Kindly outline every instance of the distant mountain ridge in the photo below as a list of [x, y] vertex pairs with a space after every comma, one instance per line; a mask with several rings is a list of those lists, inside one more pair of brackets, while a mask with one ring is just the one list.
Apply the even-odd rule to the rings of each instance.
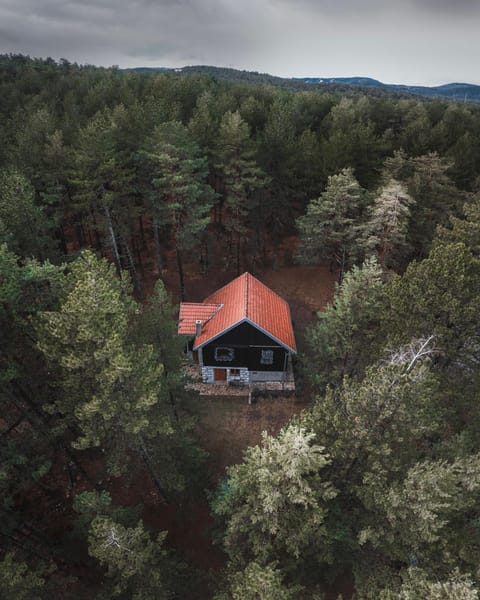
[[404, 92], [433, 97], [443, 97], [466, 101], [472, 101], [476, 102], [480, 101], [480, 85], [465, 83], [450, 83], [438, 86], [413, 86], [402, 84], [387, 84], [372, 78], [364, 77], [344, 77], [338, 78], [305, 77], [301, 78], [292, 78], [296, 80], [311, 84], [333, 84], [337, 83], [363, 87], [367, 86]]
[[366, 77], [298, 77], [286, 78], [274, 76], [269, 74], [214, 66], [199, 65], [179, 68], [153, 67], [140, 67], [130, 68], [124, 70], [139, 72], [171, 72], [187, 74], [205, 74], [220, 80], [249, 83], [266, 84], [293, 89], [320, 89], [333, 92], [360, 92], [378, 95], [393, 94], [397, 96], [414, 95], [443, 98], [464, 102], [480, 102], [480, 85], [465, 83], [450, 83], [438, 86], [413, 86], [401, 84], [387, 84], [372, 78]]

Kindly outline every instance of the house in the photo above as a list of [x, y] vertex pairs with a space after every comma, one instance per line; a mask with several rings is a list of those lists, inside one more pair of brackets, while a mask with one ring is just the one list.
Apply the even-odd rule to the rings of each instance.
[[249, 273], [244, 273], [208, 297], [201, 303], [181, 303], [180, 308], [178, 334], [188, 336], [188, 350], [201, 369], [202, 378], [204, 383], [249, 384], [274, 382], [281, 383], [291, 380], [291, 356], [297, 353], [289, 306], [287, 302]]

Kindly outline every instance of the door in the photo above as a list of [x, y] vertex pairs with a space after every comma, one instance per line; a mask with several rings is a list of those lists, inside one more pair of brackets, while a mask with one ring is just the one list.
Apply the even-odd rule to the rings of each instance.
[[217, 382], [226, 382], [226, 380], [227, 370], [223, 368], [215, 368], [214, 371], [214, 381]]

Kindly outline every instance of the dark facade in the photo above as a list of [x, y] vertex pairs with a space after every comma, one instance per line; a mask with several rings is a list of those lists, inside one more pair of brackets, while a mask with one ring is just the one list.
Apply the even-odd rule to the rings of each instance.
[[250, 371], [263, 371], [278, 372], [286, 370], [289, 352], [277, 342], [250, 324], [244, 322], [210, 342], [203, 347], [203, 365], [221, 368], [246, 368]]

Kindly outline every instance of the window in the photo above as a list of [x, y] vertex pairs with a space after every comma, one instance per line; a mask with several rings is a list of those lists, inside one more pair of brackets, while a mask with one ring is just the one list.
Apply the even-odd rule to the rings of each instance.
[[265, 365], [272, 365], [273, 363], [273, 350], [261, 350], [261, 355], [260, 364]]
[[230, 372], [230, 376], [240, 376], [240, 369], [238, 368], [232, 368], [228, 371]]
[[217, 362], [231, 362], [234, 358], [234, 350], [233, 348], [221, 347], [216, 347], [215, 350], [214, 357]]

